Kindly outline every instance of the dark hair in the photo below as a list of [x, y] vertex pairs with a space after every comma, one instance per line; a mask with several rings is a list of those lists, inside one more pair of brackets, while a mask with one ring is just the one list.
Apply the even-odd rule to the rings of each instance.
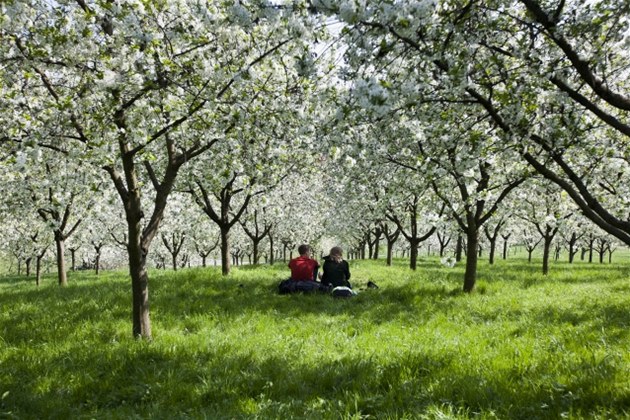
[[311, 248], [310, 247], [310, 246], [306, 244], [303, 244], [298, 247], [298, 251], [300, 255], [303, 255], [309, 252]]

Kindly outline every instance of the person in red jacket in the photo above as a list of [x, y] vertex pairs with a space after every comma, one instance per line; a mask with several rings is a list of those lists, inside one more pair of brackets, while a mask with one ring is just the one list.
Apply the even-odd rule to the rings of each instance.
[[303, 244], [298, 247], [298, 251], [300, 256], [291, 260], [288, 265], [291, 270], [291, 280], [298, 281], [315, 281], [317, 278], [317, 272], [319, 268], [319, 263], [310, 257], [311, 253], [311, 249], [309, 245]]

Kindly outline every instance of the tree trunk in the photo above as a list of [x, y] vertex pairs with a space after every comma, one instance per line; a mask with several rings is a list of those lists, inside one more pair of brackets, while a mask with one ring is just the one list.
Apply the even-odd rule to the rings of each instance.
[[416, 270], [417, 266], [418, 248], [419, 243], [415, 240], [411, 240], [410, 243], [410, 267], [412, 270]]
[[254, 240], [253, 243], [253, 264], [257, 265], [258, 263], [259, 265], [259, 244], [260, 240]]
[[527, 249], [528, 253], [528, 262], [531, 263], [532, 258], [532, 254], [534, 249]]
[[375, 242], [373, 258], [374, 260], [378, 260], [379, 256], [380, 238], [380, 232], [377, 232], [378, 237], [377, 235]]
[[76, 271], [75, 255], [77, 250], [76, 248], [70, 248], [71, 256], [71, 269], [72, 271]]
[[461, 261], [462, 257], [463, 243], [463, 239], [461, 233], [459, 233], [457, 239], [455, 257], [457, 262]]
[[494, 264], [495, 252], [496, 247], [496, 243], [497, 237], [495, 236], [496, 237], [491, 237], [489, 240], [490, 244], [489, 259], [489, 264], [492, 265]]
[[573, 249], [575, 249], [575, 244], [577, 241], [575, 232], [573, 232], [571, 237], [568, 243], [569, 245], [569, 264], [573, 263], [574, 259], [574, 256], [577, 251]]
[[368, 237], [367, 243], [368, 249], [368, 259], [372, 259], [373, 257], [374, 246], [373, 241], [372, 243]]
[[41, 276], [41, 262], [46, 252], [47, 251], [45, 251], [40, 254], [36, 256], [36, 286], [40, 286]]
[[557, 244], [554, 251], [554, 260], [557, 261], [559, 260], [560, 256], [560, 248], [559, 244]]
[[503, 260], [506, 260], [507, 258], [508, 244], [508, 240], [510, 235], [505, 236], [507, 237], [503, 237], [504, 240], [503, 245], [503, 249], [502, 256]]
[[467, 235], [467, 252], [466, 267], [464, 277], [464, 281], [463, 292], [469, 293], [473, 291], [475, 286], [476, 280], [478, 258], [478, 254], [477, 250], [479, 246], [478, 231], [471, 223], [469, 223]]
[[230, 271], [230, 256], [229, 233], [229, 228], [222, 227], [220, 228], [221, 248], [221, 253], [222, 275], [228, 275]]
[[132, 281], [132, 312], [133, 326], [132, 328], [134, 337], [151, 339], [151, 326], [149, 314], [149, 303], [148, 274], [146, 268], [146, 257], [140, 245], [139, 231], [137, 241], [130, 235], [129, 239], [130, 245], [128, 246], [129, 258], [130, 274]]
[[128, 231], [128, 241], [127, 245], [130, 275], [132, 284], [132, 333], [135, 338], [141, 338], [150, 340], [152, 337], [149, 306], [149, 299], [148, 274], [146, 265], [147, 261], [148, 245], [144, 246], [142, 233], [143, 231], [142, 222], [143, 214], [139, 190], [135, 190], [132, 194], [131, 190], [129, 196], [125, 201], [125, 209]]
[[30, 277], [30, 267], [32, 259], [32, 257], [29, 257], [25, 259], [25, 264], [26, 276], [29, 277]]
[[545, 236], [544, 240], [543, 251], [543, 262], [542, 267], [543, 275], [547, 275], [549, 270], [549, 261], [551, 245], [553, 237], [551, 237]]
[[391, 266], [392, 264], [392, 254], [394, 243], [393, 241], [388, 241], [387, 244], [387, 266]]
[[95, 259], [95, 275], [97, 275], [98, 277], [100, 270], [100, 259], [101, 255], [100, 252], [101, 251], [97, 252]]
[[446, 234], [443, 238], [438, 232], [437, 238], [438, 236], [439, 250], [439, 255], [441, 258], [443, 257], [447, 247], [449, 244], [451, 240], [451, 236], [450, 235], [446, 236]]
[[65, 269], [64, 246], [64, 239], [60, 232], [55, 232], [55, 238], [56, 248], [57, 256], [56, 254], [58, 277], [58, 282], [60, 286], [67, 286], [67, 278]]
[[273, 237], [270, 233], [269, 236], [270, 246], [269, 263], [271, 265], [275, 264], [274, 263], [274, 246]]

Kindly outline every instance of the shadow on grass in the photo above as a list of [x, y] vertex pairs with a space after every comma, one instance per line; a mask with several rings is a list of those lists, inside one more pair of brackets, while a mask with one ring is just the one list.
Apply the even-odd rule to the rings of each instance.
[[[367, 290], [352, 299], [335, 299], [328, 295], [277, 295], [277, 279], [269, 278], [236, 282], [202, 270], [174, 274], [170, 273], [152, 273], [150, 291], [152, 315], [167, 322], [179, 323], [189, 316], [209, 314], [229, 321], [246, 313], [269, 313], [281, 320], [290, 318], [299, 319], [313, 315], [328, 318], [347, 316], [364, 319], [376, 325], [402, 317], [429, 315], [435, 310], [434, 305], [436, 301], [452, 298], [450, 287], [440, 286], [419, 288], [409, 284], [392, 285], [376, 290]], [[79, 333], [86, 323], [110, 323], [123, 322], [131, 324], [131, 296], [127, 279], [119, 274], [110, 277], [84, 277], [78, 281], [71, 280], [68, 287], [60, 288], [56, 284], [34, 287], [18, 288], [0, 296], [0, 304], [10, 303], [10, 309], [0, 317], [0, 328], [6, 341], [15, 345], [27, 342], [38, 343], [52, 341]], [[110, 337], [115, 334], [110, 327], [107, 332]], [[104, 334], [103, 341], [107, 341], [108, 335]]]
[[559, 418], [568, 412], [595, 413], [604, 408], [613, 413], [622, 414], [630, 401], [628, 393], [613, 392], [619, 369], [611, 364], [594, 376], [586, 365], [567, 383], [553, 373], [536, 372], [534, 367], [525, 375], [520, 377], [510, 370], [498, 372], [489, 365], [459, 365], [460, 356], [454, 353], [440, 354], [410, 351], [384, 361], [369, 358], [324, 356], [299, 358], [292, 354], [287, 358], [276, 355], [264, 357], [238, 353], [238, 349], [228, 345], [193, 349], [164, 347], [149, 343], [132, 343], [125, 346], [106, 346], [91, 349], [73, 348], [46, 361], [46, 370], [32, 364], [16, 353], [5, 361], [10, 370], [4, 373], [3, 391], [10, 391], [2, 401], [2, 410], [20, 418], [36, 418], [45, 415], [50, 418], [73, 418], [93, 416], [118, 418], [131, 415], [146, 418], [245, 418], [251, 416], [266, 418], [339, 418], [348, 415], [387, 417], [414, 416], [432, 407], [448, 407], [461, 415], [491, 413], [501, 418]]
[[35, 344], [58, 341], [60, 337], [66, 338], [78, 332], [88, 323], [113, 323], [122, 321], [131, 323], [131, 296], [127, 284], [120, 281], [119, 277], [112, 274], [111, 278], [118, 277], [119, 281], [111, 281], [106, 277], [70, 282], [69, 286], [62, 288], [55, 284], [50, 284], [24, 289], [7, 290], [0, 295], [0, 305], [7, 308], [0, 318], [0, 330], [6, 342], [13, 345], [27, 342]]
[[402, 316], [416, 315], [433, 311], [433, 302], [452, 297], [452, 287], [438, 285], [434, 287], [413, 287], [408, 284], [392, 285], [378, 289], [368, 289], [360, 292], [358, 296], [348, 299], [336, 299], [327, 294], [304, 294], [278, 295], [276, 280], [250, 280], [245, 283], [208, 279], [196, 279], [191, 281], [195, 285], [184, 285], [175, 292], [162, 293], [161, 284], [155, 287], [153, 308], [161, 312], [165, 318], [212, 313], [235, 317], [248, 312], [273, 313], [282, 318], [298, 318], [310, 315], [323, 315], [329, 317], [348, 315], [363, 318], [375, 324], [387, 322]]
[[[264, 278], [244, 279], [223, 278], [214, 270], [185, 270], [176, 274], [171, 272], [151, 272], [151, 290], [152, 314], [171, 323], [183, 322], [189, 316], [206, 315], [232, 320], [248, 313], [270, 314], [279, 319], [295, 319], [322, 315], [326, 318], [349, 317], [363, 319], [372, 324], [378, 325], [400, 319], [426, 320], [438, 314], [445, 314], [465, 300], [470, 300], [469, 296], [459, 291], [458, 272], [436, 270], [434, 261], [425, 264], [434, 268], [425, 270], [424, 275], [435, 280], [411, 278], [401, 282], [389, 281], [376, 290], [367, 289], [352, 299], [334, 299], [327, 295], [277, 295], [277, 270], [270, 268]], [[71, 282], [69, 287], [61, 288], [55, 285], [17, 290], [0, 298], [0, 302], [10, 300], [14, 309], [0, 320], [0, 328], [4, 329], [6, 338], [13, 341], [33, 340], [32, 331], [42, 330], [42, 335], [35, 340], [53, 339], [56, 334], [71, 334], [87, 322], [125, 322], [130, 324], [131, 312], [130, 288], [124, 275], [114, 273], [103, 277], [89, 276]], [[626, 330], [630, 323], [630, 314], [614, 304], [602, 306], [599, 302], [588, 311], [574, 311], [570, 308], [554, 307], [544, 308], [534, 315], [540, 323], [550, 324], [567, 323], [573, 325], [587, 324], [593, 330], [612, 327]], [[524, 315], [519, 306], [472, 313], [469, 319], [475, 322], [492, 322], [499, 318], [517, 320]]]

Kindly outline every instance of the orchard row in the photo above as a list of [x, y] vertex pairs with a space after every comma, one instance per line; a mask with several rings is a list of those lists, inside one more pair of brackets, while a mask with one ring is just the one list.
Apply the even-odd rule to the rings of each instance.
[[570, 256], [585, 238], [600, 238], [608, 244], [630, 244], [629, 60], [630, 28], [628, 5], [614, 0], [542, 2], [535, 0], [461, 0], [383, 1], [326, 0], [281, 2], [201, 2], [188, 0], [35, 2], [3, 1], [0, 17], [0, 82], [0, 163], [4, 198], [1, 209], [5, 252], [24, 262], [40, 261], [53, 245], [60, 284], [66, 284], [66, 251], [88, 243], [96, 257], [108, 241], [124, 252], [130, 272], [133, 297], [133, 335], [151, 337], [147, 268], [152, 264], [177, 265], [195, 249], [200, 258], [216, 243], [225, 275], [235, 254], [242, 258], [245, 248], [263, 246], [270, 257], [301, 242], [342, 245], [355, 254], [379, 237], [390, 243], [397, 234], [414, 267], [419, 244], [430, 240], [459, 242], [466, 256], [463, 290], [474, 291], [479, 251], [506, 234], [523, 245], [542, 237], [546, 272], [554, 238], [567, 234]]

